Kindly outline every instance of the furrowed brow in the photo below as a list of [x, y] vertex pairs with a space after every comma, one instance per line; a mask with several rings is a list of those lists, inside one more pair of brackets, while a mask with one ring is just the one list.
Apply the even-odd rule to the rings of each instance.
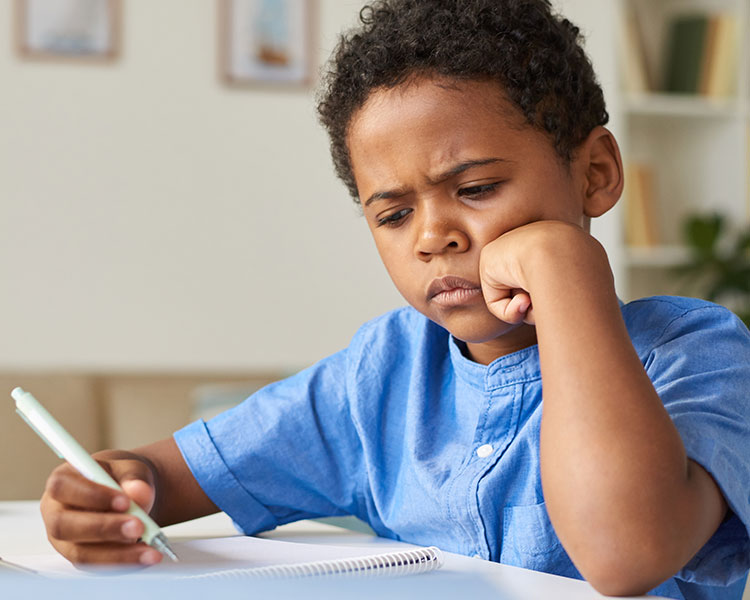
[[[470, 169], [476, 167], [499, 163], [509, 163], [514, 162], [507, 159], [497, 158], [488, 158], [466, 161], [458, 164], [434, 178], [427, 178], [427, 182], [431, 185], [437, 185]], [[374, 193], [365, 201], [364, 206], [368, 206], [374, 202], [381, 200], [396, 198], [405, 195], [407, 192], [402, 189], [394, 189]]]
[[379, 200], [383, 200], [395, 198], [405, 195], [405, 191], [401, 189], [390, 190], [377, 192], [371, 195], [364, 204], [364, 206], [368, 206], [372, 203]]
[[506, 159], [498, 158], [488, 158], [484, 159], [480, 159], [467, 161], [460, 163], [446, 171], [438, 175], [434, 178], [427, 178], [428, 183], [432, 185], [436, 185], [448, 180], [472, 168], [498, 163], [506, 163], [513, 162]]

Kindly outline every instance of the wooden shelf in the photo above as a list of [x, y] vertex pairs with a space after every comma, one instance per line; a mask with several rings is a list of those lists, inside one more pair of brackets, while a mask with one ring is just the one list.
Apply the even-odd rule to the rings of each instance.
[[683, 246], [672, 245], [670, 246], [638, 247], [627, 247], [625, 251], [625, 256], [626, 264], [630, 267], [661, 268], [665, 268], [677, 266], [684, 264], [690, 259], [690, 252], [688, 248]]
[[654, 93], [650, 94], [630, 94], [625, 99], [624, 108], [627, 113], [633, 116], [639, 116], [699, 118], [743, 118], [749, 114], [748, 106], [741, 102], [736, 98], [717, 99], [693, 95], [686, 95]]

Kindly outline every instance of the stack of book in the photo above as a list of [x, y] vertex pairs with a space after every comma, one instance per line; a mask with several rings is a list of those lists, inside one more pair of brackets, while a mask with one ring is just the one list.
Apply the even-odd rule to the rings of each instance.
[[738, 64], [740, 49], [740, 28], [738, 18], [735, 14], [713, 14], [695, 13], [674, 15], [667, 24], [667, 36], [663, 60], [651, 61], [660, 63], [663, 69], [661, 74], [655, 74], [655, 66], [647, 61], [641, 29], [635, 13], [631, 12], [624, 20], [622, 34], [622, 63], [625, 87], [632, 93], [659, 92], [698, 95], [714, 98], [727, 98], [736, 93]]
[[711, 97], [724, 98], [732, 95], [736, 88], [736, 75], [739, 50], [739, 24], [736, 16], [731, 14], [713, 15], [696, 14], [676, 17], [671, 24], [665, 70], [665, 91], [670, 93], [699, 94]]

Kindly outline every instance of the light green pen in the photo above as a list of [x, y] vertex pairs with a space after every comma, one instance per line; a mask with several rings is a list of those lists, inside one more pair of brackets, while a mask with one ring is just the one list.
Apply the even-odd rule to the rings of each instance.
[[[36, 399], [32, 394], [17, 386], [10, 394], [16, 403], [16, 411], [26, 422], [50, 447], [60, 458], [65, 460], [85, 477], [90, 480], [117, 490], [123, 491], [118, 484], [58, 422]], [[138, 518], [143, 524], [145, 529], [141, 539], [175, 562], [179, 560], [169, 545], [166, 536], [144, 510], [131, 500], [130, 508], [125, 512]]]

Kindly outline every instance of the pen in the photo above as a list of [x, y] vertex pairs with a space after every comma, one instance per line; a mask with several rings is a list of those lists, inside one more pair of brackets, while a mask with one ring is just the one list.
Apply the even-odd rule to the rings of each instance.
[[[16, 411], [26, 422], [50, 447], [58, 456], [69, 463], [87, 479], [120, 491], [121, 487], [57, 421], [31, 394], [18, 387], [10, 393], [16, 404]], [[141, 539], [175, 562], [179, 560], [169, 545], [166, 537], [157, 525], [140, 506], [131, 500], [129, 509], [125, 512], [138, 518], [143, 524], [145, 529]]]

